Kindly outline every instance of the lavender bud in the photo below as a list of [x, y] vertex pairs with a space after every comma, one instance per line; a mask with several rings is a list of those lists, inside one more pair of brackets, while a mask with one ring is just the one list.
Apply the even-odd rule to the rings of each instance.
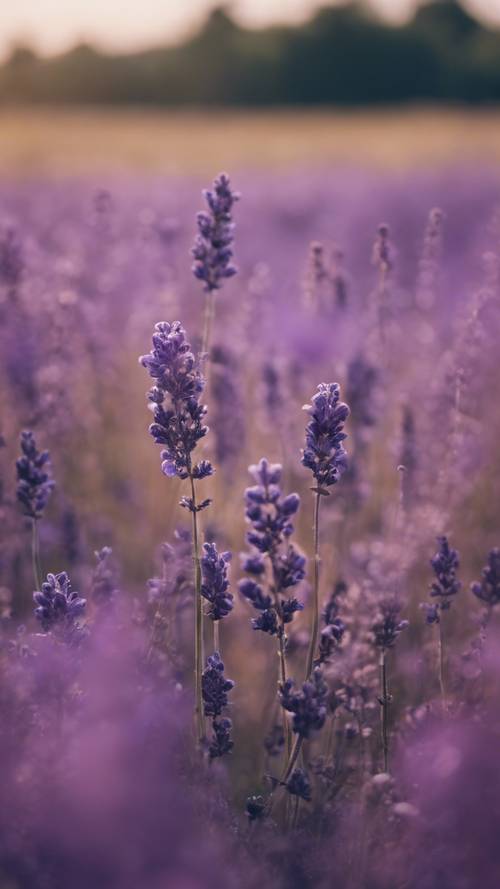
[[214, 621], [220, 620], [229, 614], [233, 607], [233, 594], [229, 592], [228, 567], [231, 557], [231, 553], [225, 552], [219, 555], [215, 543], [204, 543], [204, 553], [201, 559], [202, 579], [201, 594], [210, 604], [207, 614]]
[[22, 456], [16, 461], [17, 483], [17, 498], [23, 509], [23, 514], [33, 519], [41, 518], [46, 507], [55, 483], [51, 477], [50, 468], [50, 456], [48, 451], [38, 451], [33, 433], [29, 431], [22, 431], [20, 441]]
[[237, 269], [231, 262], [233, 255], [232, 245], [234, 238], [234, 226], [231, 213], [233, 205], [239, 198], [239, 194], [231, 190], [229, 177], [222, 172], [214, 181], [213, 191], [207, 190], [203, 193], [208, 206], [208, 212], [200, 212], [197, 216], [198, 233], [192, 251], [195, 262], [192, 267], [195, 278], [204, 282], [204, 290], [208, 292], [220, 289], [224, 280], [236, 274]]
[[303, 406], [312, 418], [306, 428], [306, 446], [302, 453], [302, 464], [311, 470], [321, 493], [326, 493], [325, 489], [337, 483], [347, 466], [347, 455], [341, 443], [348, 437], [343, 431], [345, 421], [349, 415], [349, 407], [340, 401], [340, 389], [337, 383], [321, 383], [310, 404]]

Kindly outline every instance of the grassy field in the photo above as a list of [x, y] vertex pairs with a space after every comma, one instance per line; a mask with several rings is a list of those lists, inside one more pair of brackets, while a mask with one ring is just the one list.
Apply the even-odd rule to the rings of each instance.
[[217, 168], [284, 168], [296, 165], [332, 164], [367, 165], [403, 170], [420, 166], [458, 164], [473, 160], [493, 165], [500, 161], [500, 110], [421, 109], [338, 112], [319, 111], [215, 112], [97, 109], [68, 109], [0, 110], [0, 176], [65, 175], [106, 172], [187, 173], [210, 173]]

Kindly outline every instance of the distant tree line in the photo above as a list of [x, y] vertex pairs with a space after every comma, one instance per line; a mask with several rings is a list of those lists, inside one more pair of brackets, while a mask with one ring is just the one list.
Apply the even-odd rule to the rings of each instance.
[[199, 32], [181, 45], [119, 55], [104, 54], [87, 45], [79, 45], [67, 53], [43, 59], [28, 47], [16, 47], [0, 70], [0, 103], [60, 103], [253, 106], [335, 104], [349, 106], [417, 100], [452, 102], [492, 102], [500, 100], [500, 31], [488, 29], [468, 13], [457, 0], [434, 0], [419, 7], [411, 21], [397, 27], [381, 21], [360, 2], [319, 9], [307, 23], [299, 27], [277, 26], [258, 31], [240, 27], [223, 7], [214, 11]]

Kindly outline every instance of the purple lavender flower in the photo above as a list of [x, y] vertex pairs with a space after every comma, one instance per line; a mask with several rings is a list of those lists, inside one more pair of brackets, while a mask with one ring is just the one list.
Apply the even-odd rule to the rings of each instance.
[[286, 784], [286, 788], [289, 793], [306, 801], [311, 801], [312, 797], [312, 791], [310, 781], [306, 771], [300, 768], [295, 768]]
[[471, 584], [471, 590], [474, 595], [486, 605], [490, 607], [497, 605], [500, 601], [500, 548], [494, 548], [489, 552], [487, 565], [483, 568], [482, 573], [481, 580]]
[[92, 598], [97, 605], [107, 605], [111, 603], [117, 594], [116, 583], [116, 570], [112, 560], [112, 548], [105, 546], [100, 550], [96, 551], [95, 555], [97, 563], [93, 573], [92, 580], [91, 594]]
[[[169, 477], [200, 479], [210, 476], [214, 471], [207, 459], [193, 465], [192, 454], [198, 443], [206, 434], [209, 428], [202, 424], [207, 408], [199, 402], [204, 386], [204, 380], [198, 368], [184, 329], [179, 322], [161, 322], [155, 325], [152, 351], [147, 355], [141, 357], [140, 362], [147, 370], [156, 383], [147, 396], [153, 407], [154, 421], [149, 430], [156, 443], [164, 445], [165, 449], [162, 453], [162, 471]], [[182, 498], [181, 504], [191, 511], [198, 511], [209, 505], [209, 500], [196, 505], [191, 498]]]
[[232, 723], [229, 718], [225, 717], [221, 719], [214, 718], [212, 722], [213, 735], [208, 747], [208, 752], [211, 759], [218, 758], [230, 753], [234, 747], [234, 743], [231, 737]]
[[86, 609], [86, 600], [80, 597], [79, 593], [72, 591], [70, 579], [65, 571], [56, 575], [48, 573], [47, 580], [42, 585], [41, 591], [37, 591], [32, 595], [36, 604], [35, 615], [45, 633], [53, 632], [58, 635], [67, 639], [74, 639], [82, 630], [77, 621]]
[[442, 610], [448, 610], [455, 595], [460, 591], [461, 583], [457, 578], [457, 573], [459, 566], [459, 556], [458, 551], [450, 547], [448, 540], [446, 536], [442, 536], [437, 538], [439, 546], [439, 550], [433, 557], [430, 563], [436, 576], [430, 588], [430, 596], [439, 598], [439, 608]]
[[282, 474], [282, 468], [280, 464], [272, 464], [263, 457], [258, 464], [249, 466], [249, 471], [258, 484], [245, 490], [246, 517], [252, 528], [247, 535], [247, 541], [261, 553], [271, 553], [286, 538], [290, 537], [294, 530], [291, 518], [298, 510], [300, 503], [300, 498], [295, 492], [283, 498], [279, 485]]
[[311, 679], [303, 683], [301, 690], [296, 690], [294, 681], [290, 679], [280, 686], [279, 694], [282, 707], [293, 714], [292, 729], [302, 738], [309, 738], [312, 733], [321, 729], [325, 723], [327, 712], [327, 702], [328, 688], [320, 668], [316, 667], [313, 671]]
[[232, 190], [228, 176], [222, 172], [214, 181], [213, 190], [205, 190], [203, 193], [208, 206], [208, 212], [202, 211], [197, 214], [197, 223], [198, 231], [192, 252], [195, 261], [191, 269], [195, 277], [204, 282], [204, 291], [209, 292], [220, 289], [224, 280], [235, 275], [238, 269], [230, 262], [233, 256], [232, 244], [234, 239], [234, 225], [232, 221], [232, 206], [239, 198], [239, 194]]
[[349, 407], [340, 401], [340, 389], [337, 383], [321, 383], [310, 404], [303, 406], [311, 418], [306, 428], [306, 445], [302, 457], [302, 464], [312, 471], [320, 493], [328, 493], [325, 489], [337, 483], [347, 466], [347, 455], [341, 443], [348, 437], [343, 431], [345, 421], [349, 415]]
[[265, 592], [261, 583], [247, 577], [239, 582], [239, 591], [261, 614], [252, 620], [253, 628], [274, 635], [284, 633], [284, 625], [290, 622], [296, 612], [302, 610], [303, 606], [295, 597], [283, 598], [281, 593], [295, 586], [305, 577], [306, 560], [289, 541], [294, 529], [291, 519], [296, 513], [300, 504], [300, 497], [294, 493], [283, 497], [280, 486], [282, 468], [280, 464], [272, 464], [263, 457], [258, 464], [250, 466], [249, 470], [258, 484], [245, 490], [246, 518], [252, 529], [247, 534], [247, 540], [256, 551], [244, 556], [243, 567], [254, 578], [264, 579], [266, 567], [263, 556], [268, 555], [272, 572], [271, 595]]
[[224, 677], [224, 665], [218, 652], [207, 658], [207, 664], [202, 676], [202, 697], [204, 705], [204, 712], [206, 716], [215, 718], [221, 715], [222, 711], [228, 704], [228, 700], [227, 696], [234, 686], [234, 682]]
[[401, 604], [396, 597], [390, 597], [381, 599], [378, 609], [378, 613], [371, 629], [374, 643], [376, 647], [385, 651], [393, 647], [400, 633], [409, 626], [408, 620], [400, 620], [399, 616], [401, 609]]
[[46, 507], [55, 483], [50, 474], [50, 456], [48, 451], [38, 451], [33, 433], [29, 431], [22, 431], [20, 441], [22, 456], [16, 461], [17, 479], [17, 498], [23, 509], [23, 514], [35, 520], [40, 519]]
[[218, 621], [228, 615], [233, 608], [233, 594], [229, 592], [228, 566], [232, 556], [230, 552], [218, 553], [214, 543], [204, 543], [204, 553], [201, 559], [202, 578], [201, 595], [211, 604], [206, 614], [214, 621]]

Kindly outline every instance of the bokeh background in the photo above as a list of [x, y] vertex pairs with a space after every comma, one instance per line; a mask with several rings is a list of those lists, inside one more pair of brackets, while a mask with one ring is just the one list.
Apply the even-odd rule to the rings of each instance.
[[497, 161], [500, 150], [496, 104], [500, 97], [500, 3], [496, 0], [439, 0], [421, 3], [393, 0], [321, 4], [310, 0], [241, 1], [221, 7], [206, 0], [188, 0], [181, 4], [157, 0], [135, 3], [42, 0], [36, 4], [24, 0], [4, 5], [0, 13], [0, 113], [1, 117], [0, 172], [30, 174], [40, 171], [56, 175], [128, 169], [144, 172], [214, 171], [214, 167], [263, 167], [325, 162], [371, 163], [388, 167], [468, 160]]

